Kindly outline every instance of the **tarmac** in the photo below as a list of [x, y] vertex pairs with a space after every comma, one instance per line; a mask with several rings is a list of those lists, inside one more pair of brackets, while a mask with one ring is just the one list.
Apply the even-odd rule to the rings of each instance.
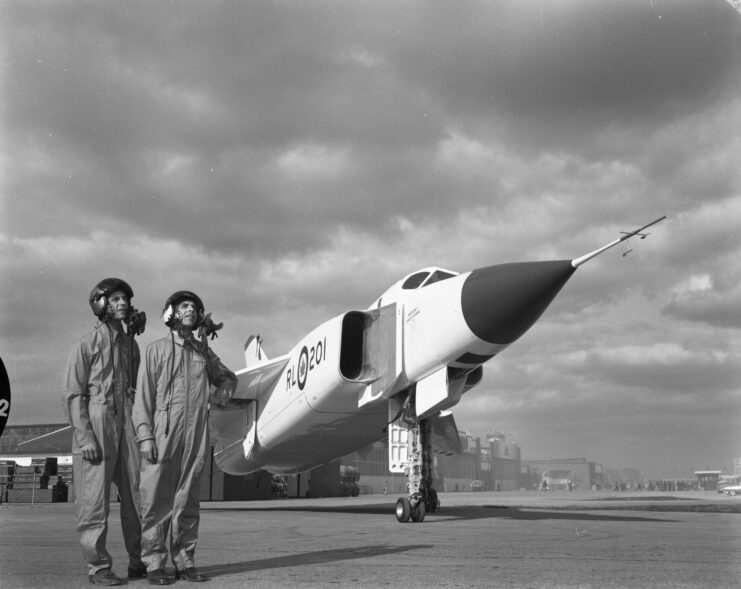
[[[250, 587], [521, 587], [736, 587], [741, 576], [741, 497], [728, 497], [711, 491], [666, 493], [652, 492], [616, 493], [602, 491], [440, 493], [441, 509], [420, 523], [398, 523], [394, 514], [396, 496], [372, 495], [350, 497], [202, 503], [197, 565], [213, 579], [201, 586], [223, 589]], [[77, 538], [74, 503], [5, 504], [0, 507], [0, 589], [21, 589], [43, 587], [90, 587]], [[126, 561], [116, 503], [111, 512], [108, 545], [117, 575], [126, 574]], [[150, 586], [145, 579], [126, 583], [141, 588]]]

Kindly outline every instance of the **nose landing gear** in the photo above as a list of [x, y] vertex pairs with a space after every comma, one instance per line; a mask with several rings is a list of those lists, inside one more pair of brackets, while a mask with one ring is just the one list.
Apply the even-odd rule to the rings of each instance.
[[404, 523], [411, 521], [417, 523], [424, 521], [427, 512], [438, 512], [440, 505], [437, 493], [432, 486], [433, 461], [432, 432], [432, 426], [428, 420], [422, 419], [408, 429], [408, 450], [407, 459], [404, 464], [404, 471], [407, 476], [407, 484], [409, 495], [401, 497], [396, 502], [395, 514], [399, 522]]

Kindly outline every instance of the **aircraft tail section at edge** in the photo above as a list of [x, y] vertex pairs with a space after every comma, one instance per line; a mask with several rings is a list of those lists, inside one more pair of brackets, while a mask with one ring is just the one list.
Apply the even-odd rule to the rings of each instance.
[[262, 337], [258, 334], [256, 335], [250, 335], [246, 341], [244, 347], [245, 367], [249, 368], [256, 365], [261, 364], [269, 360], [268, 356], [264, 352], [262, 346]]

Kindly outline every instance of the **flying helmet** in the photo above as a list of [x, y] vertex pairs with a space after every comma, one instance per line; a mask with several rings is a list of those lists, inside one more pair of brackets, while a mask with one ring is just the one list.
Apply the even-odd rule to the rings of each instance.
[[181, 290], [174, 293], [166, 300], [162, 316], [162, 319], [166, 326], [171, 327], [175, 326], [175, 311], [179, 303], [185, 300], [190, 300], [194, 302], [197, 309], [198, 315], [196, 327], [200, 326], [204, 318], [205, 308], [203, 303], [199, 296], [191, 291]]
[[108, 306], [108, 298], [113, 292], [122, 291], [128, 298], [130, 302], [134, 295], [132, 289], [127, 282], [118, 278], [112, 277], [101, 280], [92, 290], [89, 297], [89, 304], [95, 316], [101, 321], [106, 317]]

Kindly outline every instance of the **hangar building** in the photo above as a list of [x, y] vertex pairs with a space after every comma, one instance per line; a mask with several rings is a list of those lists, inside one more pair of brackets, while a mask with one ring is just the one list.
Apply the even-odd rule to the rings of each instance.
[[[397, 494], [406, 492], [406, 477], [402, 474], [391, 474], [388, 470], [388, 444], [385, 439], [360, 452], [355, 452], [329, 464], [304, 474], [276, 479], [265, 471], [240, 476], [228, 475], [219, 470], [212, 458], [207, 462], [201, 490], [201, 501], [266, 499], [276, 495], [289, 496], [336, 496], [341, 494], [382, 493]], [[71, 432], [54, 433], [68, 426], [64, 424], [43, 424], [6, 427], [0, 440], [0, 501], [35, 501], [74, 500], [70, 447]], [[459, 432], [464, 450], [461, 455], [435, 455], [437, 487], [442, 492], [493, 490], [516, 490], [520, 484], [520, 449], [515, 443], [507, 442], [503, 434], [491, 434], [483, 441], [466, 432]], [[25, 452], [18, 444], [35, 438], [33, 453]], [[56, 484], [67, 486], [66, 495], [54, 490]], [[31, 490], [23, 493], [18, 492], [20, 486]], [[48, 435], [48, 443], [43, 442]]]

